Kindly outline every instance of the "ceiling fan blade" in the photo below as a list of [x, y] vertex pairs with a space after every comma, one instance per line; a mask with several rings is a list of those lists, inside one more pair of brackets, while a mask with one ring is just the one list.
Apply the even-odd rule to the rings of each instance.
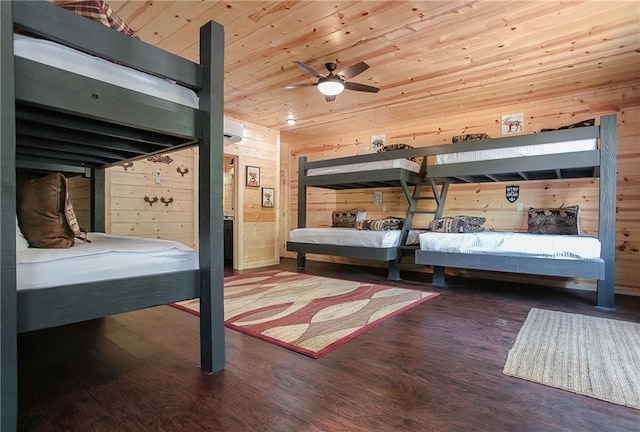
[[303, 63], [298, 61], [293, 61], [294, 64], [307, 73], [318, 78], [322, 78], [322, 74], [321, 76], [317, 71]]
[[290, 84], [283, 87], [287, 89], [299, 88], [304, 87], [315, 86], [318, 84], [316, 83], [302, 83], [298, 84]]
[[347, 80], [356, 76], [368, 69], [370, 67], [364, 62], [360, 62], [356, 64], [355, 64], [340, 72], [337, 74], [343, 76], [345, 80]]
[[344, 85], [345, 85], [345, 89], [366, 92], [377, 93], [379, 90], [379, 88], [367, 85], [357, 83], [345, 82]]
[[335, 95], [329, 96], [330, 95], [326, 95], [325, 98], [327, 102], [330, 102], [335, 101], [336, 97]]

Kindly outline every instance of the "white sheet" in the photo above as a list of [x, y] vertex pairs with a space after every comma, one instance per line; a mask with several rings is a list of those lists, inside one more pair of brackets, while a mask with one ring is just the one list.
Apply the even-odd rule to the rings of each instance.
[[[374, 247], [381, 248], [398, 246], [401, 230], [385, 231], [378, 231], [358, 230], [354, 228], [302, 228], [293, 230], [290, 234], [290, 241], [294, 242], [316, 244], [327, 244], [345, 246]], [[414, 230], [410, 230], [406, 243], [407, 245], [418, 244], [418, 237], [421, 231]]]
[[581, 140], [553, 143], [495, 149], [472, 151], [457, 153], [442, 154], [436, 155], [436, 164], [444, 164], [502, 159], [529, 156], [544, 155], [582, 151], [593, 150], [597, 148], [596, 139]]
[[307, 175], [309, 176], [333, 174], [367, 171], [396, 168], [403, 168], [415, 172], [420, 172], [420, 165], [417, 163], [404, 158], [401, 159], [397, 159], [372, 162], [358, 163], [321, 168], [315, 168], [307, 170]]
[[16, 56], [32, 60], [44, 64], [129, 89], [195, 108], [199, 107], [196, 93], [171, 81], [153, 76], [73, 49], [51, 41], [29, 37], [14, 33], [14, 52]]
[[585, 236], [557, 235], [547, 235], [507, 232], [491, 232], [487, 231], [476, 233], [444, 233], [426, 232], [419, 235], [420, 249], [427, 251], [449, 252], [458, 253], [483, 254], [525, 257], [556, 258], [599, 261], [601, 248], [599, 240], [593, 237]]
[[17, 275], [17, 289], [31, 289], [87, 282], [195, 269], [199, 269], [198, 252], [180, 243], [171, 241], [139, 238], [97, 233], [89, 233], [89, 239], [93, 242], [85, 243], [79, 241], [70, 249], [40, 249], [32, 248], [16, 251]]

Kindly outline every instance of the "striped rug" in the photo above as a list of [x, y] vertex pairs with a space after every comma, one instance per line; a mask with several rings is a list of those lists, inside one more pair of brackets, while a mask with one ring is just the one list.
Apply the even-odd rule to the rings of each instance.
[[504, 374], [547, 385], [583, 395], [633, 408], [640, 409], [640, 324], [636, 323], [547, 310], [534, 309], [530, 312], [517, 337], [514, 346], [509, 352], [503, 371]]
[[[314, 358], [318, 358], [384, 321], [408, 309], [418, 305], [438, 295], [430, 292], [406, 289], [383, 285], [334, 279], [285, 271], [275, 270], [227, 277], [224, 283], [225, 311], [225, 325], [229, 328], [284, 347]], [[172, 305], [195, 314], [199, 314], [199, 300], [195, 299]]]

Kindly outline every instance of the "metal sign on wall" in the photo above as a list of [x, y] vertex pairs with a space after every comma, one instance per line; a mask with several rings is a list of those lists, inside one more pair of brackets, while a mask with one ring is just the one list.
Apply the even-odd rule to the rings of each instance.
[[519, 186], [517, 185], [507, 185], [505, 188], [505, 195], [508, 202], [513, 203], [519, 198]]

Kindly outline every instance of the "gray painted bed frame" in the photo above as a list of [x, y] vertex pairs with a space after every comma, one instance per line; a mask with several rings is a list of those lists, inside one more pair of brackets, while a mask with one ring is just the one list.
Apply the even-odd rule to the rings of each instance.
[[[309, 169], [331, 167], [355, 163], [373, 162], [403, 158], [419, 157], [425, 155], [425, 148], [406, 150], [346, 157], [320, 161], [308, 162], [306, 157], [300, 156], [298, 163], [298, 228], [306, 228], [307, 198], [307, 187], [316, 187], [337, 190], [360, 188], [377, 188], [402, 187], [410, 207], [415, 209], [415, 201], [414, 196], [424, 184], [428, 183], [425, 178], [426, 163], [424, 159], [419, 173], [401, 168], [393, 168], [370, 171], [360, 171], [336, 174], [316, 175], [312, 176], [306, 175]], [[288, 241], [287, 250], [297, 253], [297, 267], [301, 269], [305, 267], [306, 261], [306, 253], [341, 256], [382, 261], [386, 261], [388, 266], [388, 280], [400, 280], [399, 264], [402, 257], [406, 255], [413, 255], [415, 248], [409, 247], [389, 247], [381, 248], [346, 246], [305, 243]], [[401, 234], [400, 244], [404, 244], [412, 222], [407, 218]], [[440, 197], [444, 193], [437, 190], [434, 194]]]
[[[0, 430], [16, 430], [17, 421], [17, 333], [66, 324], [198, 297], [201, 301], [200, 327], [201, 367], [210, 373], [225, 367], [223, 304], [223, 253], [215, 249], [223, 243], [222, 187], [223, 183], [223, 95], [224, 29], [213, 21], [200, 28], [200, 64], [193, 63], [46, 2], [1, 2], [0, 6], [0, 180], [0, 238], [1, 242], [0, 271]], [[92, 176], [92, 231], [103, 231], [105, 227], [104, 168], [125, 161], [198, 145], [199, 149], [199, 270], [171, 273], [33, 290], [16, 290], [15, 217], [16, 170], [60, 171]], [[194, 109], [13, 56], [13, 29], [28, 32], [182, 84], [199, 93], [200, 109]]]
[[[401, 245], [410, 227], [412, 213], [424, 185], [429, 184], [437, 203], [436, 218], [441, 216], [449, 184], [461, 183], [506, 182], [568, 178], [599, 177], [599, 210], [598, 237], [601, 243], [601, 258], [599, 262], [561, 259], [539, 259], [470, 254], [426, 252], [409, 246], [385, 248], [354, 247], [294, 242], [287, 242], [287, 250], [297, 252], [297, 266], [304, 269], [306, 253], [331, 255], [388, 261], [388, 279], [399, 280], [399, 262], [403, 255], [415, 254], [415, 263], [434, 266], [433, 284], [444, 285], [444, 267], [451, 267], [569, 277], [580, 277], [598, 280], [597, 307], [606, 310], [614, 309], [615, 214], [617, 135], [616, 115], [602, 116], [599, 126], [587, 127], [541, 133], [426, 147], [382, 153], [354, 156], [311, 162], [304, 157], [299, 157], [298, 178], [298, 228], [306, 227], [307, 200], [307, 187], [319, 187], [337, 190], [363, 188], [402, 187], [409, 203]], [[570, 153], [440, 165], [433, 163], [434, 155], [489, 149], [577, 140], [599, 137], [600, 143], [598, 150]], [[401, 158], [423, 157], [420, 175], [399, 168], [315, 176], [307, 176], [308, 169]], [[409, 189], [414, 186], [413, 194]]]
[[572, 259], [549, 259], [438, 252], [419, 250], [415, 252], [415, 263], [434, 266], [433, 284], [445, 285], [444, 268], [449, 267], [568, 277], [579, 277], [597, 280], [597, 309], [614, 310], [615, 276], [615, 209], [617, 173], [617, 115], [607, 115], [600, 118], [600, 126], [587, 127], [455, 144], [429, 147], [430, 155], [495, 148], [499, 148], [577, 140], [591, 138], [599, 138], [599, 149], [594, 150], [542, 156], [534, 156], [490, 161], [472, 162], [428, 166], [428, 177], [440, 182], [457, 183], [471, 183], [495, 181], [519, 182], [533, 180], [588, 177], [599, 176], [599, 204], [598, 235], [601, 245], [601, 257], [599, 261], [584, 261]]

